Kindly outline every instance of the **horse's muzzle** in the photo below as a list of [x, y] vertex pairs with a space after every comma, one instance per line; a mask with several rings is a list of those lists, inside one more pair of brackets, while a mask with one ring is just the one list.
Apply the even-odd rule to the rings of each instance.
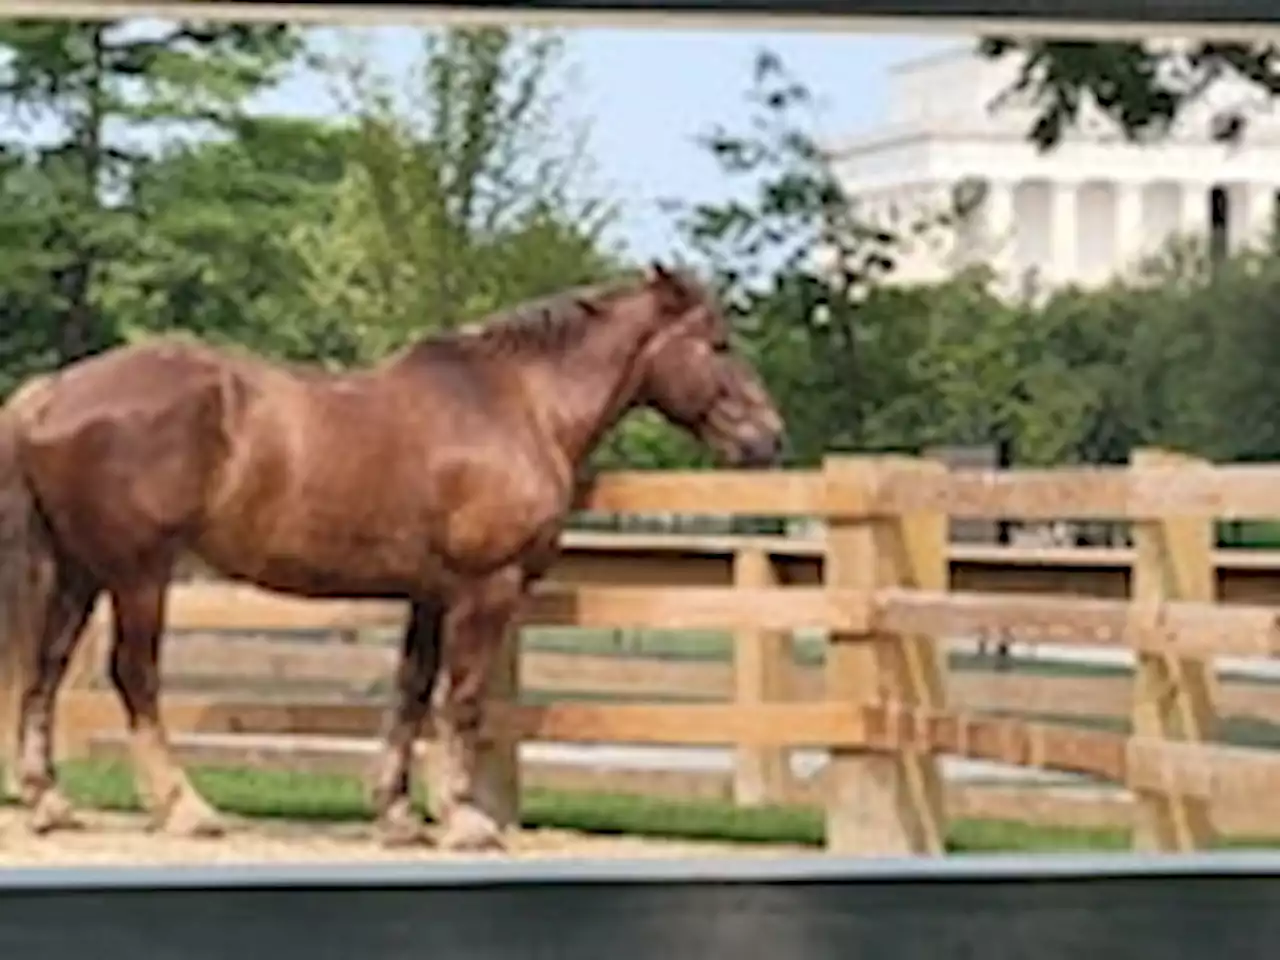
[[762, 433], [751, 438], [740, 446], [738, 459], [739, 465], [744, 468], [761, 469], [776, 466], [782, 462], [787, 445], [785, 433]]

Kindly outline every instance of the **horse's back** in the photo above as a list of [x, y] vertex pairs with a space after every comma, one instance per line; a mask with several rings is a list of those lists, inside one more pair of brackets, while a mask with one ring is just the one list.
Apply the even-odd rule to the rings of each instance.
[[50, 449], [96, 441], [124, 454], [133, 444], [186, 447], [206, 440], [213, 424], [204, 423], [219, 413], [231, 377], [231, 363], [215, 350], [179, 341], [159, 341], [142, 345], [126, 347], [92, 357], [29, 385], [10, 402], [19, 405], [28, 444], [32, 449]]

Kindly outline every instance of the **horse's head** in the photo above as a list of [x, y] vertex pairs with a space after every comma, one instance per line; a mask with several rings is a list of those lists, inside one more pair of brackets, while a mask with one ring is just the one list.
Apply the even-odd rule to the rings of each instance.
[[782, 454], [785, 425], [773, 400], [754, 367], [732, 348], [729, 326], [716, 300], [704, 286], [685, 274], [653, 264], [646, 274], [645, 289], [660, 319], [656, 331], [640, 356], [638, 405], [651, 407], [710, 447], [721, 458], [733, 465], [759, 467], [776, 464]]

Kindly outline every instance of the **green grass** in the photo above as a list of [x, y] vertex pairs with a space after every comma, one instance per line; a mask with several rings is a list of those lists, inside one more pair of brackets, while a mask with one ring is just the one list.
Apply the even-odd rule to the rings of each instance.
[[1219, 522], [1219, 541], [1224, 548], [1254, 549], [1258, 550], [1267, 549], [1280, 549], [1280, 523], [1268, 520]]
[[563, 653], [586, 655], [639, 657], [670, 660], [708, 662], [723, 662], [730, 658], [733, 640], [731, 635], [720, 631], [668, 631], [553, 628], [530, 628], [522, 632], [522, 648], [527, 651]]
[[[824, 838], [820, 812], [800, 807], [737, 808], [729, 804], [705, 801], [676, 802], [626, 795], [528, 790], [525, 795], [522, 816], [525, 826], [562, 829], [599, 834], [619, 834], [689, 840], [780, 843], [819, 846]], [[195, 767], [190, 771], [195, 784], [220, 810], [243, 817], [332, 823], [368, 820], [372, 816], [362, 783], [354, 777], [240, 769]], [[1017, 851], [1041, 853], [1092, 850], [1125, 850], [1130, 845], [1127, 833], [1120, 830], [1044, 827], [1012, 822], [962, 820], [952, 824], [947, 845], [955, 853]], [[127, 765], [93, 760], [64, 763], [61, 769], [64, 786], [73, 799], [84, 807], [120, 811], [138, 810], [138, 801]], [[1228, 846], [1280, 847], [1280, 838], [1233, 840]]]

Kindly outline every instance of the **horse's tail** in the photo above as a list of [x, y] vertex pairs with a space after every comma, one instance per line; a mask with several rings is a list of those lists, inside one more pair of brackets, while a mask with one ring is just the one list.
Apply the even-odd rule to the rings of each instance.
[[23, 418], [48, 383], [42, 377], [19, 388], [0, 409], [0, 632], [0, 756], [5, 757], [6, 788], [12, 794], [21, 697], [35, 669], [37, 648], [53, 585], [53, 544], [34, 495], [23, 472], [17, 451]]

